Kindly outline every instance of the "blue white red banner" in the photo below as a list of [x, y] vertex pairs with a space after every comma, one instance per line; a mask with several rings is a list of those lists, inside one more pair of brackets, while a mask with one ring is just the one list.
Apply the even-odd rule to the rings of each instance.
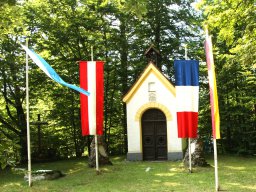
[[177, 113], [178, 135], [179, 138], [197, 138], [198, 116], [198, 112], [199, 90], [199, 62], [195, 60], [175, 60], [174, 63], [175, 73], [176, 95], [176, 109]]

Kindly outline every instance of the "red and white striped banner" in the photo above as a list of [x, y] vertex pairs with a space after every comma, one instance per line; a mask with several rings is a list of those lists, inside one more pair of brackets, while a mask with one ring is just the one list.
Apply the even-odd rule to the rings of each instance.
[[91, 95], [87, 96], [80, 94], [81, 120], [82, 132], [82, 136], [89, 135], [103, 135], [103, 120], [104, 116], [103, 112], [104, 108], [104, 61], [79, 61], [80, 69], [80, 87], [88, 91]]

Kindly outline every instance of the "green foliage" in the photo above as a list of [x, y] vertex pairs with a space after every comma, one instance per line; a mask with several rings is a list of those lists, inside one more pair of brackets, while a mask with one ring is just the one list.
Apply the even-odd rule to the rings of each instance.
[[[18, 144], [18, 141], [14, 140], [7, 139], [4, 135], [0, 133], [0, 165], [3, 170], [6, 166], [15, 166], [17, 161], [18, 161], [19, 157], [18, 151], [20, 147]], [[3, 128], [2, 126], [1, 128]]]
[[242, 1], [233, 0], [229, 1], [202, 1], [201, 7], [205, 18], [205, 24], [207, 24], [211, 34], [213, 35], [214, 53], [217, 77], [221, 123], [221, 134], [223, 139], [222, 141], [226, 150], [234, 152], [245, 151], [250, 154], [255, 153], [256, 122], [255, 103], [255, 86], [256, 76], [255, 72], [256, 50], [256, 46], [255, 42], [256, 36], [255, 20], [256, 16], [255, 9], [255, 5], [254, 1]]
[[[29, 38], [29, 46], [47, 60], [50, 64], [65, 81], [79, 85], [78, 60], [91, 60], [91, 46], [93, 46], [94, 60], [105, 60], [105, 98], [104, 117], [105, 139], [107, 143], [109, 152], [114, 154], [126, 152], [127, 143], [126, 138], [126, 112], [122, 97], [136, 80], [147, 64], [144, 54], [148, 47], [152, 44], [160, 51], [162, 58], [158, 66], [169, 79], [173, 81], [173, 60], [184, 58], [184, 44], [188, 45], [188, 57], [205, 61], [200, 26], [203, 20], [208, 25], [214, 40], [214, 48], [219, 94], [223, 143], [236, 152], [240, 149], [251, 149], [255, 139], [247, 136], [251, 132], [255, 137], [255, 93], [250, 90], [255, 90], [255, 14], [253, 1], [230, 1], [230, 3], [215, 1], [202, 1], [201, 8], [202, 12], [197, 12], [191, 6], [192, 1], [188, 0], [181, 1], [153, 0], [146, 1], [122, 0], [85, 1], [57, 0], [36, 0], [32, 1], [19, 1], [15, 4], [3, 3], [0, 7], [0, 45], [0, 73], [1, 107], [0, 116], [1, 136], [6, 142], [11, 156], [13, 151], [17, 152], [18, 147], [10, 145], [9, 140], [14, 139], [20, 147], [20, 155], [15, 160], [25, 160], [26, 156], [25, 81], [25, 56], [18, 43], [25, 43], [25, 38]], [[43, 121], [47, 121], [48, 125], [42, 125], [41, 140], [45, 151], [50, 149], [56, 151], [56, 156], [61, 157], [81, 156], [89, 144], [89, 139], [81, 136], [79, 101], [79, 94], [57, 84], [50, 79], [34, 64], [30, 60], [29, 81], [30, 91], [31, 121], [37, 121], [37, 114], [41, 114]], [[211, 136], [210, 129], [211, 125], [206, 65], [200, 62], [200, 105], [199, 134], [208, 141]], [[37, 158], [39, 142], [37, 126], [31, 126], [32, 142], [32, 154]], [[241, 140], [248, 144], [240, 145]]]
[[0, 5], [0, 7], [5, 5], [6, 4], [11, 5], [15, 5], [16, 1], [17, 0], [1, 0]]
[[[24, 74], [25, 68], [24, 64], [25, 62], [25, 58], [21, 56], [21, 51], [19, 46], [19, 42], [23, 34], [24, 28], [23, 30], [22, 9], [20, 6], [12, 6], [5, 4], [0, 7], [0, 18], [1, 22], [0, 41], [1, 46], [0, 53], [0, 88], [1, 98], [0, 100], [2, 109], [0, 113], [0, 131], [3, 141], [8, 143], [6, 145], [10, 146], [7, 141], [13, 140], [15, 144], [18, 142], [20, 148], [20, 153], [23, 157], [26, 157], [26, 127], [25, 114], [23, 108], [23, 104], [25, 96], [25, 81]], [[10, 155], [6, 154], [6, 157], [12, 156], [12, 149], [16, 154], [18, 148], [14, 144], [6, 149], [5, 153], [10, 153]], [[16, 162], [20, 159], [17, 155]]]

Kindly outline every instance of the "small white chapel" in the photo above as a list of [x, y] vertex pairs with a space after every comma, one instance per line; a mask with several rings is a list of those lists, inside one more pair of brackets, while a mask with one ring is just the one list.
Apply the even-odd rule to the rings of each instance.
[[127, 160], [133, 161], [148, 160], [152, 161], [167, 160], [179, 160], [183, 158], [183, 151], [185, 147], [185, 140], [178, 138], [177, 128], [176, 107], [176, 98], [175, 87], [156, 66], [155, 64], [160, 55], [158, 51], [152, 45], [150, 47], [145, 53], [145, 54], [149, 61], [147, 66], [133, 85], [123, 98], [123, 102], [126, 102], [127, 120], [127, 131], [128, 147]]

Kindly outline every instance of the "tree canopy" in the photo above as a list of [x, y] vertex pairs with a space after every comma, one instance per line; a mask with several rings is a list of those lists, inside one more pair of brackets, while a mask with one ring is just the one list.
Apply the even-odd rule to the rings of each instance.
[[199, 6], [203, 12], [204, 22], [203, 24], [208, 26], [209, 29], [214, 41], [215, 63], [217, 67], [217, 81], [219, 93], [219, 103], [220, 107], [222, 142], [225, 150], [228, 151], [242, 153], [242, 154], [255, 153], [256, 142], [255, 144], [256, 130], [255, 123], [256, 118], [255, 91], [256, 86], [255, 82], [256, 78], [255, 74], [256, 70], [256, 46], [255, 42], [256, 38], [256, 32], [255, 21], [256, 17], [255, 8], [255, 4], [254, 0], [244, 1], [230, 0], [232, 1], [202, 1]]

